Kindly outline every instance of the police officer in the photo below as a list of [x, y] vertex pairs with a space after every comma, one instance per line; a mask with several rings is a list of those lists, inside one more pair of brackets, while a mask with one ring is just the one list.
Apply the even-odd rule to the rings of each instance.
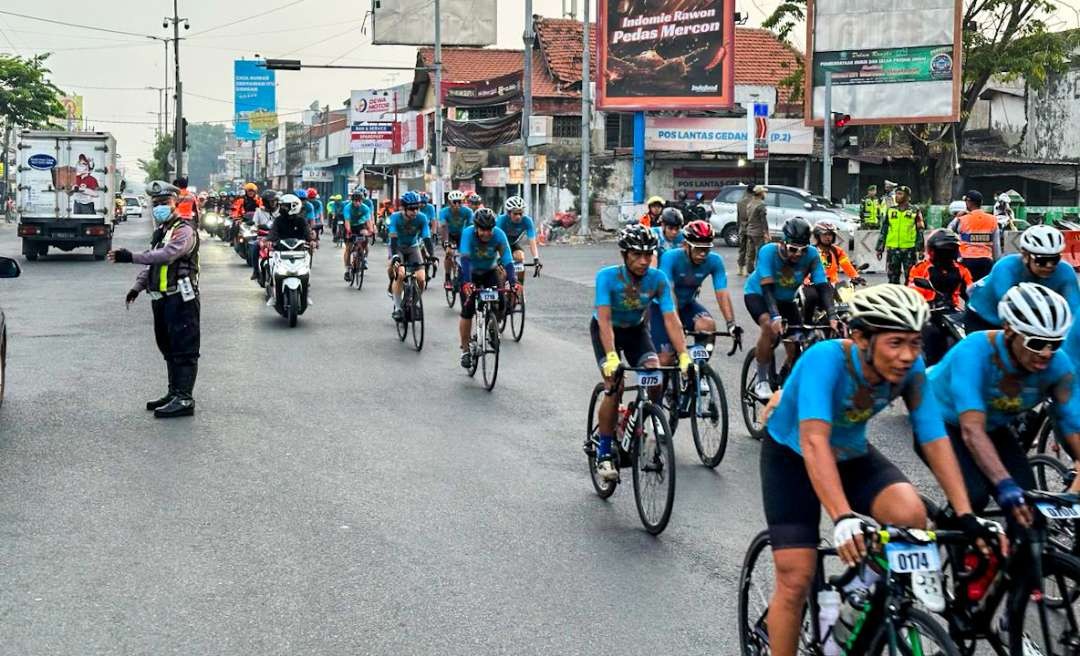
[[908, 281], [908, 273], [912, 266], [923, 257], [923, 231], [926, 225], [921, 211], [910, 204], [910, 187], [900, 185], [895, 192], [896, 205], [887, 209], [883, 218], [880, 234], [876, 247], [877, 260], [881, 260], [886, 247], [888, 251], [886, 268], [889, 282], [893, 284], [899, 284], [902, 275], [905, 286]]
[[869, 185], [866, 190], [866, 197], [863, 199], [860, 210], [860, 217], [863, 228], [873, 230], [880, 228], [880, 217], [884, 211], [883, 201], [877, 198], [877, 185]]
[[147, 265], [146, 269], [140, 272], [132, 289], [127, 293], [126, 303], [129, 307], [143, 290], [151, 296], [156, 342], [166, 362], [169, 381], [168, 393], [162, 398], [147, 402], [146, 408], [154, 412], [155, 417], [166, 418], [194, 415], [195, 405], [192, 394], [196, 378], [200, 344], [200, 304], [198, 296], [199, 238], [192, 221], [177, 213], [178, 188], [164, 181], [153, 181], [147, 188], [152, 201], [152, 214], [156, 227], [151, 239], [151, 249], [140, 253], [133, 253], [125, 249], [117, 249], [108, 253], [108, 259], [115, 263], [133, 263]]
[[978, 190], [970, 190], [964, 196], [965, 212], [949, 223], [949, 228], [958, 233], [960, 241], [959, 254], [968, 269], [974, 282], [988, 275], [995, 262], [1001, 257], [999, 227], [996, 218], [982, 209], [983, 197]]

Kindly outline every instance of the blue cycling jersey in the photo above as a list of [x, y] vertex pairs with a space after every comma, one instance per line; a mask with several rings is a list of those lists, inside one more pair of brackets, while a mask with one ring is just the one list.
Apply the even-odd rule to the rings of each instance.
[[462, 270], [471, 273], [480, 273], [490, 271], [500, 264], [508, 271], [513, 271], [513, 259], [510, 246], [505, 233], [497, 228], [493, 229], [491, 238], [486, 242], [480, 240], [475, 233], [474, 226], [468, 226], [462, 231], [459, 251], [462, 261]]
[[[595, 281], [595, 307], [610, 306], [613, 326], [620, 328], [639, 326], [646, 318], [650, 303], [654, 300], [658, 303], [662, 314], [675, 311], [670, 282], [665, 274], [658, 269], [650, 267], [640, 280], [635, 280], [624, 265], [605, 267], [597, 273]], [[598, 313], [594, 311], [594, 318], [598, 318]]]
[[313, 219], [316, 224], [322, 224], [323, 220], [323, 205], [320, 199], [316, 199], [309, 201], [312, 206], [312, 216], [309, 218]]
[[670, 280], [674, 290], [678, 307], [681, 308], [693, 302], [705, 278], [711, 276], [714, 290], [718, 292], [726, 289], [727, 285], [726, 272], [721, 255], [711, 251], [701, 265], [694, 265], [689, 256], [683, 248], [666, 251], [660, 259], [659, 268]]
[[863, 376], [862, 355], [854, 343], [846, 340], [827, 340], [814, 345], [800, 357], [784, 385], [780, 402], [768, 420], [767, 429], [773, 438], [801, 455], [800, 422], [808, 420], [820, 420], [831, 424], [829, 443], [839, 462], [867, 454], [866, 425], [869, 419], [889, 406], [892, 400], [901, 396], [905, 399], [916, 437], [921, 445], [943, 438], [946, 434], [939, 405], [927, 387], [924, 360], [919, 356], [900, 385], [892, 385], [886, 382], [871, 386]]
[[1076, 313], [1080, 312], [1080, 308], [1074, 308], [1074, 320], [1062, 349], [1069, 358], [1075, 369], [1080, 370], [1080, 319], [1077, 318]]
[[448, 235], [455, 237], [460, 236], [464, 228], [472, 224], [473, 212], [470, 208], [462, 206], [455, 214], [450, 207], [445, 207], [440, 210], [439, 215], [439, 223], [447, 228]]
[[358, 227], [365, 223], [371, 219], [371, 211], [369, 207], [362, 202], [358, 205], [354, 205], [351, 201], [344, 205], [343, 217], [349, 222], [352, 227]]
[[990, 273], [975, 283], [968, 291], [969, 300], [967, 307], [988, 323], [997, 326], [1002, 325], [997, 312], [997, 305], [1009, 289], [1021, 282], [1035, 282], [1056, 291], [1064, 297], [1072, 308], [1080, 308], [1080, 290], [1075, 273], [1070, 265], [1063, 261], [1059, 263], [1049, 278], [1039, 278], [1030, 272], [1018, 253], [1002, 257], [992, 268]]
[[420, 209], [420, 214], [427, 218], [428, 221], [432, 221], [436, 219], [436, 211], [434, 205], [430, 203], [425, 204], [421, 204]]
[[429, 224], [423, 215], [418, 211], [410, 221], [401, 211], [392, 213], [389, 222], [389, 237], [398, 239], [398, 247], [403, 248], [416, 248], [422, 240], [431, 238]]
[[929, 378], [934, 394], [942, 407], [944, 419], [948, 424], [959, 425], [959, 416], [968, 410], [986, 413], [986, 427], [988, 431], [1006, 426], [1020, 414], [1049, 398], [1057, 401], [1052, 407], [1057, 427], [1065, 434], [1080, 432], [1080, 397], [1074, 394], [1074, 368], [1064, 350], [1054, 353], [1047, 368], [1040, 372], [1027, 372], [1016, 366], [1005, 342], [1004, 331], [988, 331], [971, 334], [950, 349], [941, 362], [930, 369]]
[[533, 219], [527, 215], [523, 215], [521, 220], [516, 222], [511, 219], [508, 214], [505, 213], [498, 216], [496, 222], [496, 226], [503, 230], [511, 244], [517, 244], [524, 236], [531, 240], [536, 239], [536, 233]]
[[761, 281], [766, 278], [771, 278], [773, 282], [773, 296], [778, 301], [788, 302], [793, 300], [799, 287], [809, 274], [812, 284], [828, 283], [819, 252], [814, 246], [809, 246], [798, 261], [794, 264], [781, 257], [778, 244], [772, 243], [763, 246], [759, 251], [756, 268], [744, 285], [744, 294], [763, 294]]
[[657, 255], [659, 258], [666, 252], [681, 245], [685, 242], [685, 238], [681, 230], [677, 232], [674, 239], [668, 240], [665, 236], [663, 227], [652, 227], [651, 230], [658, 240]]

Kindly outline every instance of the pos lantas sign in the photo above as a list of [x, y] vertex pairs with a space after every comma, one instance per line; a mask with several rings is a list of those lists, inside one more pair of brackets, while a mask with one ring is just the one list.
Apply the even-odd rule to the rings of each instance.
[[711, 109], [732, 107], [734, 100], [734, 0], [599, 0], [599, 74], [597, 82], [598, 105], [602, 109], [662, 110], [667, 109]]

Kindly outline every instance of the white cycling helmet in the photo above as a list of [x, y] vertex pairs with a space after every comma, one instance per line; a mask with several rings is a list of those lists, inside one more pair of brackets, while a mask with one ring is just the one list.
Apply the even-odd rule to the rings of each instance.
[[453, 202], [459, 202], [463, 201], [465, 197], [463, 192], [458, 190], [454, 190], [447, 193], [448, 201]]
[[948, 212], [950, 216], [955, 217], [960, 214], [967, 213], [967, 208], [966, 203], [962, 200], [951, 202], [948, 208]]
[[1009, 289], [998, 304], [998, 314], [1003, 323], [1021, 335], [1051, 339], [1063, 339], [1071, 327], [1072, 321], [1071, 310], [1065, 298], [1056, 292], [1037, 283], [1021, 282]]
[[284, 194], [279, 200], [279, 206], [285, 210], [287, 214], [291, 215], [300, 214], [303, 204], [299, 197], [293, 194]]
[[998, 202], [1007, 205], [1011, 205], [1011, 200], [1010, 196], [1006, 193], [1002, 193], [997, 199]]
[[922, 295], [912, 288], [896, 284], [883, 284], [858, 290], [854, 295], [851, 302], [851, 327], [874, 332], [887, 331], [894, 332], [919, 332], [927, 321], [929, 314], [929, 307]]
[[510, 196], [505, 203], [505, 212], [518, 211], [524, 211], [525, 207], [525, 203], [524, 199], [518, 196]]
[[1046, 225], [1035, 225], [1028, 228], [1021, 234], [1018, 245], [1022, 251], [1036, 255], [1054, 255], [1062, 253], [1064, 249], [1064, 239], [1062, 233], [1056, 228]]

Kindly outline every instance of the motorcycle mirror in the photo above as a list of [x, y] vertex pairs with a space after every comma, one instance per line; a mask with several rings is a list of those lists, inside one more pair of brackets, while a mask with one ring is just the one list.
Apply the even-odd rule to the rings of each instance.
[[857, 268], [858, 271], [862, 272], [867, 270], [871, 267], [869, 263], [861, 263]]
[[928, 280], [923, 278], [917, 278], [913, 280], [913, 284], [917, 287], [929, 291], [935, 291], [934, 289]]

